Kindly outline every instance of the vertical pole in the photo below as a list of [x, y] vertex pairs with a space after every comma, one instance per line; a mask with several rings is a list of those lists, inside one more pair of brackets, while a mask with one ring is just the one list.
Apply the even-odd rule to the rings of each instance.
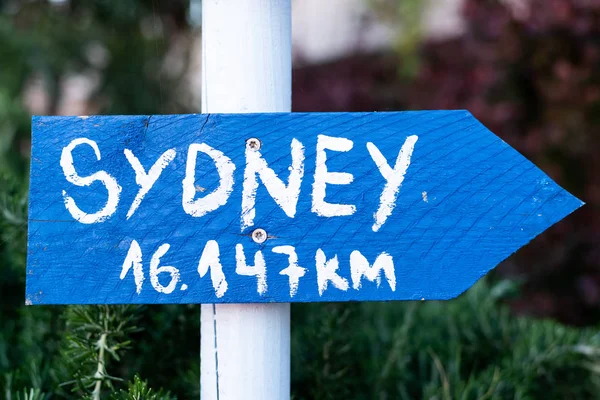
[[[202, 113], [291, 112], [291, 0], [202, 0]], [[201, 306], [201, 400], [290, 400], [290, 304], [221, 304]]]

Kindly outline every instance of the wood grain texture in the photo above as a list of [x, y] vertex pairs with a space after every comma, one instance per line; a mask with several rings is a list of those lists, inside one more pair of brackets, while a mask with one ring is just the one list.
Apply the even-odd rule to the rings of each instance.
[[[155, 116], [33, 117], [27, 284], [27, 304], [120, 303], [200, 303], [362, 301], [431, 299], [449, 299], [463, 292], [487, 272], [534, 237], [582, 205], [524, 157], [484, 127], [466, 111], [425, 111], [421, 112], [347, 113], [207, 114]], [[255, 226], [240, 230], [242, 186], [245, 163], [245, 140], [254, 136], [262, 141], [261, 155], [285, 183], [291, 166], [290, 143], [294, 137], [305, 146], [304, 172], [295, 218], [288, 217], [258, 180]], [[226, 204], [202, 217], [191, 217], [182, 209], [182, 191], [188, 147], [193, 143], [205, 143], [227, 155], [236, 165], [233, 190]], [[77, 137], [96, 141], [102, 157], [98, 162], [91, 147], [83, 145], [73, 149], [74, 166], [81, 177], [103, 169], [117, 180], [122, 190], [116, 213], [103, 222], [90, 224], [77, 223], [66, 209], [62, 194], [64, 189], [84, 211], [95, 212], [107, 202], [107, 191], [100, 182], [84, 188], [68, 183], [59, 163], [62, 149]], [[325, 218], [311, 211], [317, 135], [347, 138], [354, 143], [349, 152], [328, 152], [327, 169], [352, 174], [355, 180], [349, 185], [327, 185], [327, 202], [356, 205], [355, 215]], [[367, 150], [367, 141], [375, 144], [392, 167], [400, 149], [411, 134], [419, 137], [392, 213], [377, 232], [371, 230], [385, 181]], [[363, 278], [360, 289], [353, 289], [348, 258], [357, 249], [371, 263], [384, 251], [393, 257], [396, 285], [394, 292], [382, 276], [380, 285]], [[169, 163], [130, 219], [125, 217], [139, 189], [134, 172], [123, 152], [129, 148], [147, 171], [166, 150], [175, 149], [176, 157]], [[160, 264], [178, 268], [181, 280], [171, 294], [157, 292], [150, 284], [149, 267], [151, 256], [164, 243], [171, 245]], [[228, 291], [217, 298], [209, 273], [201, 279], [197, 266], [206, 242], [217, 240]], [[350, 284], [347, 290], [338, 289], [332, 283], [319, 295], [315, 257], [320, 248], [328, 260], [337, 255], [339, 266], [337, 273]], [[254, 263], [254, 251], [261, 250], [265, 260], [267, 292], [258, 294], [256, 277], [237, 274], [235, 247], [242, 243], [249, 266]], [[291, 297], [288, 277], [279, 273], [287, 266], [287, 256], [271, 251], [275, 246], [294, 245], [300, 265], [307, 273], [300, 278], [296, 295]], [[133, 240], [137, 241], [142, 252], [145, 280], [138, 295], [132, 272], [120, 280], [121, 268]], [[201, 154], [198, 158], [195, 181], [199, 197], [217, 188], [219, 179], [212, 161]], [[270, 238], [259, 246], [249, 236], [256, 226], [266, 230]], [[168, 284], [169, 273], [158, 276], [164, 286]]]

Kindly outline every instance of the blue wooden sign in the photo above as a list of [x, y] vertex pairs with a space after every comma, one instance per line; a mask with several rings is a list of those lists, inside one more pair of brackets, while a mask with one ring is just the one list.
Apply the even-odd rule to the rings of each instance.
[[449, 299], [463, 292], [487, 272], [541, 232], [582, 205], [524, 157], [484, 127], [466, 111], [425, 111], [421, 112], [339, 113], [218, 114], [147, 116], [34, 117], [29, 212], [29, 236], [26, 301], [31, 304], [116, 303], [205, 303], [359, 301]]

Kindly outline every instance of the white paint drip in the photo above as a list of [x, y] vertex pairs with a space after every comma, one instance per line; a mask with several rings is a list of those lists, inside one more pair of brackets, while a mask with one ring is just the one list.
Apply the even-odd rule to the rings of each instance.
[[256, 251], [254, 258], [254, 266], [250, 266], [246, 264], [246, 258], [244, 253], [243, 244], [236, 244], [236, 274], [244, 276], [257, 276], [257, 292], [261, 295], [267, 292], [266, 269], [264, 258], [261, 251]]
[[378, 288], [381, 282], [381, 271], [383, 270], [392, 291], [395, 291], [396, 285], [396, 281], [394, 265], [392, 256], [385, 252], [382, 252], [376, 259], [372, 266], [370, 266], [368, 260], [358, 251], [356, 250], [351, 253], [350, 258], [351, 279], [352, 279], [354, 289], [359, 290], [361, 286], [361, 279], [364, 275], [370, 282], [376, 282]]
[[[204, 143], [200, 144], [193, 143], [189, 146], [186, 168], [186, 174], [184, 180], [182, 181], [183, 189], [182, 205], [186, 213], [195, 217], [200, 217], [208, 213], [217, 209], [226, 203], [233, 189], [234, 181], [233, 174], [236, 168], [232, 161], [220, 151], [213, 148]], [[203, 152], [212, 158], [215, 164], [220, 180], [218, 188], [209, 194], [199, 199], [195, 199], [196, 189], [194, 185], [195, 181], [196, 160], [198, 152]]]
[[426, 191], [423, 191], [422, 194], [422, 198], [425, 203], [428, 203], [428, 195]]
[[81, 144], [86, 144], [93, 148], [95, 154], [98, 161], [101, 161], [101, 155], [98, 147], [95, 141], [85, 138], [77, 138], [70, 142], [62, 151], [60, 162], [63, 172], [67, 181], [81, 187], [90, 186], [93, 182], [100, 181], [105, 187], [108, 193], [107, 201], [104, 207], [98, 212], [89, 214], [81, 210], [76, 204], [73, 198], [67, 195], [65, 190], [62, 191], [65, 206], [74, 219], [83, 224], [89, 224], [103, 222], [115, 213], [119, 202], [121, 188], [113, 177], [103, 170], [97, 172], [87, 177], [80, 177], [75, 170], [73, 163], [73, 159], [72, 152], [75, 147]]
[[179, 289], [182, 291], [184, 291], [188, 289], [188, 285], [186, 284], [182, 284], [181, 288]]
[[277, 246], [272, 248], [272, 252], [280, 254], [288, 254], [288, 267], [280, 271], [280, 275], [287, 275], [289, 278], [290, 293], [290, 297], [294, 297], [298, 290], [299, 283], [299, 279], [305, 275], [306, 269], [298, 265], [298, 257], [295, 250], [293, 246], [286, 245], [284, 246]]
[[348, 290], [349, 285], [347, 280], [336, 273], [339, 266], [337, 255], [335, 255], [331, 260], [327, 260], [324, 252], [320, 248], [316, 252], [316, 261], [317, 279], [319, 295], [321, 296], [328, 286], [328, 282], [332, 282], [333, 286], [344, 291]]
[[136, 182], [140, 187], [140, 188], [127, 214], [126, 218], [129, 219], [135, 212], [141, 203], [146, 194], [147, 194], [159, 177], [164, 169], [176, 156], [176, 152], [173, 148], [168, 150], [162, 154], [150, 169], [148, 173], [146, 173], [138, 158], [128, 149], [124, 149], [124, 154], [134, 170], [136, 175]]
[[331, 150], [339, 152], [346, 152], [351, 150], [353, 146], [353, 142], [347, 138], [332, 137], [324, 135], [318, 135], [316, 150], [316, 161], [312, 197], [312, 212], [324, 217], [345, 216], [354, 214], [356, 210], [355, 205], [343, 204], [332, 204], [325, 201], [327, 184], [344, 185], [350, 184], [354, 179], [352, 174], [344, 172], [329, 172], [326, 165], [327, 157], [325, 150]]
[[138, 295], [141, 293], [144, 278], [142, 262], [142, 254], [140, 246], [136, 240], [132, 240], [131, 244], [124, 262], [122, 266], [122, 270], [120, 275], [120, 279], [123, 280], [127, 274], [129, 270], [133, 267], [133, 271], [134, 279], [136, 286], [136, 291]]
[[386, 159], [376, 146], [370, 142], [367, 143], [367, 148], [372, 158], [375, 162], [381, 174], [386, 181], [384, 188], [380, 197], [380, 205], [377, 211], [374, 215], [375, 222], [371, 229], [376, 233], [391, 214], [394, 208], [398, 193], [410, 163], [414, 147], [418, 139], [417, 135], [410, 135], [406, 140], [400, 150], [393, 171], [388, 164]]
[[198, 272], [201, 278], [203, 278], [210, 267], [211, 275], [211, 279], [216, 297], [221, 298], [226, 292], [228, 288], [228, 285], [224, 275], [222, 266], [220, 262], [220, 252], [218, 243], [214, 240], [210, 240], [206, 244], [199, 261]]
[[[178, 269], [172, 266], [165, 266], [159, 267], [160, 259], [169, 249], [171, 245], [164, 243], [166, 244], [161, 245], [153, 255], [150, 264], [150, 272], [149, 272], [151, 284], [158, 292], [168, 294], [172, 293], [180, 279], [180, 274]], [[166, 287], [160, 283], [158, 275], [162, 273], [169, 273], [171, 276], [171, 280]]]
[[245, 152], [246, 158], [246, 165], [244, 176], [242, 199], [241, 228], [242, 231], [249, 227], [254, 225], [256, 192], [258, 187], [257, 175], [259, 176], [268, 192], [277, 204], [278, 204], [288, 217], [294, 218], [302, 180], [304, 173], [304, 148], [301, 142], [293, 138], [291, 144], [292, 165], [288, 168], [290, 170], [287, 187], [282, 181], [268, 165], [266, 161], [262, 158], [261, 152], [247, 147]]

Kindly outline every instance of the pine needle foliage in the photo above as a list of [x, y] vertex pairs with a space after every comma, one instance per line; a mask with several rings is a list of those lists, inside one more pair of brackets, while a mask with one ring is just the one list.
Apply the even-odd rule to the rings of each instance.
[[7, 400], [45, 400], [50, 397], [43, 393], [38, 389], [25, 389], [20, 392], [13, 394], [8, 391], [5, 395]]
[[332, 305], [328, 310], [321, 305], [302, 305], [295, 326], [293, 365], [295, 399], [331, 399], [343, 397], [357, 399], [490, 399], [587, 399], [600, 398], [600, 377], [598, 368], [600, 361], [600, 336], [596, 330], [565, 327], [553, 321], [543, 321], [513, 316], [501, 300], [506, 284], [502, 283], [492, 287], [482, 281], [459, 298], [448, 302], [368, 303], [349, 305]]
[[100, 305], [102, 306], [73, 306], [68, 308], [65, 317], [67, 321], [66, 330], [68, 334], [64, 359], [69, 362], [68, 370], [73, 371], [73, 379], [61, 385], [75, 385], [73, 391], [81, 396], [86, 395], [94, 400], [98, 400], [102, 397], [102, 393], [108, 390], [114, 390], [113, 382], [123, 380], [108, 373], [108, 366], [111, 361], [119, 362], [121, 353], [128, 348], [130, 344], [129, 335], [139, 330], [135, 325], [140, 315], [139, 306], [130, 306], [126, 305], [116, 306]]
[[147, 381], [142, 381], [140, 377], [136, 375], [131, 383], [130, 383], [127, 391], [122, 390], [110, 397], [111, 400], [169, 400], [176, 399], [167, 392], [160, 390], [158, 392], [154, 392], [148, 385]]

